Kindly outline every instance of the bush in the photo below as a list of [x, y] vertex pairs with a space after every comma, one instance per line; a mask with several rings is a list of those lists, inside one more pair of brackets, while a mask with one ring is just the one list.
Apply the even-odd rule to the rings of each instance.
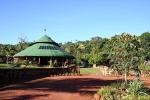
[[143, 82], [135, 80], [135, 81], [130, 82], [129, 87], [127, 90], [128, 90], [128, 94], [134, 95], [139, 96], [137, 95], [142, 95], [147, 94], [147, 90], [146, 87], [145, 87]]
[[98, 93], [101, 97], [102, 100], [150, 100], [150, 96], [149, 96], [147, 88], [144, 86], [143, 82], [137, 80], [135, 81], [131, 81], [130, 83], [126, 84], [122, 82], [114, 83], [110, 86], [112, 87], [104, 87], [99, 90]]
[[119, 82], [111, 84], [111, 87], [118, 89], [122, 89], [120, 90], [125, 89], [128, 87], [124, 82], [123, 82]]
[[102, 100], [116, 100], [117, 98], [117, 93], [115, 88], [105, 87], [103, 88], [101, 88], [98, 92], [99, 95], [101, 96]]
[[125, 100], [150, 100], [150, 98], [148, 94], [147, 88], [144, 86], [143, 82], [139, 81], [135, 80], [137, 81], [134, 81], [130, 82], [129, 87], [127, 89], [127, 94], [125, 96], [124, 95], [122, 99]]
[[133, 95], [127, 95], [121, 98], [123, 99], [120, 100], [150, 100], [150, 99], [149, 95], [141, 95], [137, 96]]

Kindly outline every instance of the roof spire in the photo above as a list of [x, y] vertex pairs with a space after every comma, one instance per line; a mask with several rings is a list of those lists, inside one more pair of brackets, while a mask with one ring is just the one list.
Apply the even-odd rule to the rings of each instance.
[[44, 30], [45, 35], [47, 30], [45, 27]]

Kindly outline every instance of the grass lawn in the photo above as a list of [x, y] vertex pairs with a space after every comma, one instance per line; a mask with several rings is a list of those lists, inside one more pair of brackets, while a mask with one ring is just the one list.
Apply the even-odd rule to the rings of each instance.
[[2, 64], [4, 63], [0, 64], [0, 67], [8, 67], [12, 65], [10, 64]]
[[100, 72], [99, 68], [80, 68], [80, 73], [83, 74], [99, 74]]
[[0, 63], [0, 68], [15, 68], [16, 66], [16, 64], [13, 64], [12, 62], [12, 64]]
[[145, 66], [141, 67], [142, 70], [146, 70], [150, 71], [150, 66]]

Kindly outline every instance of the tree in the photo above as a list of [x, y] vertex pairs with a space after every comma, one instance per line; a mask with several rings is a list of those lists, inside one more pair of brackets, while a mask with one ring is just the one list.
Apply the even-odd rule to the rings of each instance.
[[104, 49], [106, 42], [109, 40], [107, 39], [104, 38], [104, 39], [100, 37], [95, 37], [93, 38], [92, 38], [90, 42], [91, 46], [91, 50], [89, 56], [90, 54], [89, 63], [92, 64], [104, 64], [103, 61], [104, 63], [107, 59], [106, 58], [106, 52], [105, 54], [103, 47]]
[[76, 57], [76, 61], [79, 63], [82, 63], [83, 61], [87, 62], [91, 64], [99, 64], [103, 61], [107, 61], [105, 60], [106, 58], [106, 54], [103, 53], [103, 48], [105, 45], [105, 43], [109, 40], [105, 38], [104, 39], [100, 37], [96, 36], [98, 37], [94, 37], [90, 39], [92, 40], [80, 41], [76, 41], [75, 43], [69, 42], [66, 43], [61, 46], [65, 49], [65, 50], [69, 52]]
[[28, 41], [27, 43], [26, 37], [22, 35], [23, 36], [19, 37], [19, 43], [17, 44], [17, 48], [18, 52], [22, 50], [23, 50], [28, 47], [30, 43]]
[[[108, 51], [110, 54], [109, 56], [111, 65], [114, 69], [121, 73], [124, 73], [124, 78], [126, 83], [127, 81], [127, 75], [128, 71], [132, 69], [137, 73], [139, 73], [140, 72], [136, 70], [139, 70], [140, 64], [143, 60], [142, 59], [143, 57], [142, 56], [144, 51], [143, 50], [141, 47], [140, 41], [139, 41], [138, 37], [129, 35], [130, 34], [124, 33], [122, 35], [118, 36], [112, 37], [108, 43], [107, 47]], [[138, 75], [140, 74], [136, 74]]]
[[148, 32], [144, 32], [146, 33], [143, 33], [140, 37], [142, 45], [142, 46], [145, 50], [145, 55], [144, 53], [145, 59], [146, 60], [150, 60], [150, 33]]

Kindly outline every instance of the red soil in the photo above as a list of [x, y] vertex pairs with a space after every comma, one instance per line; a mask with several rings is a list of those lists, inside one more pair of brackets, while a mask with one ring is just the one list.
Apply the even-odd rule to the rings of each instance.
[[[48, 77], [40, 79], [34, 80], [28, 82], [24, 82], [12, 85], [6, 86], [2, 88], [0, 88], [0, 100], [91, 100], [93, 97], [94, 93], [102, 86], [111, 84], [111, 83], [119, 81], [121, 78], [117, 77], [113, 77], [91, 76], [85, 75], [83, 76], [62, 76]], [[150, 86], [150, 79], [144, 79], [146, 83], [146, 84]]]

